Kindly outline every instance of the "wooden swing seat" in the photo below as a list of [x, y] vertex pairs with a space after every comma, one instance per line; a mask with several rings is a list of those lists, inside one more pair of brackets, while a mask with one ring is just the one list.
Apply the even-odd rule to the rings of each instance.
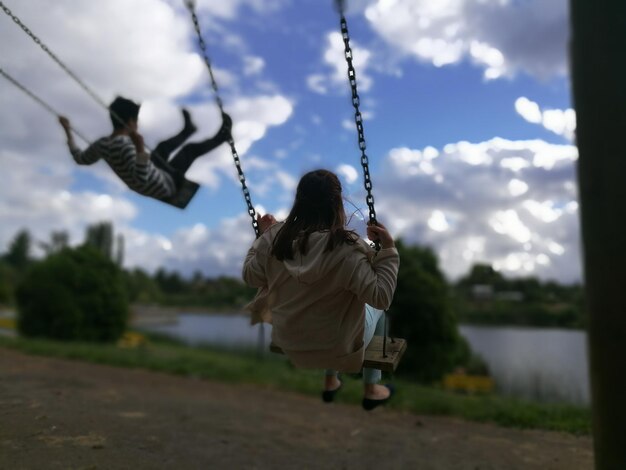
[[192, 199], [199, 188], [199, 184], [195, 182], [189, 180], [185, 178], [182, 178], [178, 187], [178, 191], [172, 196], [165, 198], [158, 198], [163, 202], [171, 205], [180, 209], [184, 209]]
[[[406, 340], [399, 338], [387, 338], [386, 347], [386, 357], [383, 357], [383, 336], [374, 336], [366, 349], [363, 367], [378, 369], [382, 371], [391, 373], [395, 371], [407, 347]], [[279, 354], [284, 354], [283, 350], [276, 344], [271, 343], [269, 347], [271, 352]]]

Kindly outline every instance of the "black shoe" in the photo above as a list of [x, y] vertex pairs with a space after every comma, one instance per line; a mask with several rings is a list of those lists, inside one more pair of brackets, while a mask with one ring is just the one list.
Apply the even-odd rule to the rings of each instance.
[[183, 107], [182, 112], [184, 120], [184, 126], [183, 131], [187, 135], [191, 135], [197, 131], [197, 128], [193, 122], [190, 114], [188, 110], [184, 108]]
[[323, 402], [328, 403], [330, 403], [334, 401], [335, 396], [339, 391], [342, 387], [343, 383], [340, 382], [340, 384], [336, 389], [332, 390], [324, 390], [322, 393], [322, 398]]
[[387, 403], [391, 399], [395, 392], [395, 387], [391, 384], [385, 384], [384, 386], [388, 389], [390, 393], [388, 397], [384, 399], [373, 399], [363, 398], [362, 404], [363, 410], [370, 411], [379, 406]]

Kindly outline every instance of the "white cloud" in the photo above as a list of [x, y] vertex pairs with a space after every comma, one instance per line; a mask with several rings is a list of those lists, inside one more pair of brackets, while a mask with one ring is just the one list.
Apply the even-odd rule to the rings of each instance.
[[217, 227], [210, 229], [202, 223], [179, 229], [170, 238], [155, 234], [151, 234], [133, 229], [123, 231], [126, 239], [126, 258], [125, 265], [129, 267], [140, 267], [152, 271], [163, 266], [180, 272], [185, 275], [189, 275], [198, 270], [210, 276], [223, 275], [240, 276], [242, 264], [247, 250], [254, 240], [254, 232], [251, 225], [251, 220], [246, 212], [236, 217], [221, 220]]
[[[337, 32], [330, 32], [326, 37], [326, 48], [323, 54], [323, 63], [332, 70], [327, 73], [318, 73], [312, 74], [307, 77], [307, 85], [310, 90], [320, 94], [327, 94], [330, 88], [343, 90], [348, 87], [347, 68], [344, 49], [344, 43], [341, 34]], [[357, 84], [359, 91], [366, 91], [371, 88], [373, 81], [368, 72], [370, 66], [371, 52], [360, 46], [353, 39], [350, 44], [353, 60], [353, 66], [357, 72], [356, 73]]]
[[542, 111], [538, 104], [525, 97], [519, 97], [515, 103], [515, 109], [524, 119], [531, 123], [540, 124], [546, 129], [565, 138], [570, 141], [574, 140], [576, 128], [576, 114], [574, 110], [570, 108], [565, 110], [557, 109], [547, 109]]
[[351, 165], [347, 164], [341, 164], [336, 168], [336, 173], [342, 177], [348, 184], [352, 184], [356, 182], [359, 178], [359, 174], [355, 168]]
[[249, 76], [250, 75], [255, 75], [260, 73], [264, 69], [265, 65], [265, 61], [260, 57], [247, 56], [243, 58], [244, 62], [244, 74]]
[[578, 209], [574, 166], [578, 150], [572, 145], [556, 145], [539, 140], [517, 141], [496, 138], [478, 143], [462, 142], [447, 145], [441, 150], [427, 149], [395, 148], [391, 150], [376, 177], [375, 193], [378, 218], [390, 227], [393, 234], [409, 242], [431, 245], [438, 254], [444, 271], [453, 278], [465, 274], [474, 262], [490, 262], [510, 276], [529, 274], [569, 281], [580, 279]]
[[530, 100], [525, 97], [521, 97], [516, 100], [515, 105], [515, 109], [525, 120], [529, 122], [538, 124], [542, 122], [542, 114], [538, 104]]
[[438, 66], [453, 64], [467, 58], [483, 68], [486, 80], [515, 75], [520, 71], [539, 77], [563, 76], [567, 73], [566, 56], [566, 44], [569, 26], [567, 4], [566, 0], [531, 0], [520, 2], [513, 0], [375, 0], [365, 11], [365, 15], [374, 30], [395, 50]]

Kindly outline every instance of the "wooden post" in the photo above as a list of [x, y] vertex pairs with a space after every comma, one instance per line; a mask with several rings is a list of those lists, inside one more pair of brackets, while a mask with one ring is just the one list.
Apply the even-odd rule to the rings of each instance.
[[577, 116], [577, 140], [579, 151], [578, 171], [586, 296], [589, 315], [589, 339], [593, 417], [593, 435], [597, 470], [613, 470], [626, 469], [626, 138], [626, 18], [626, 0], [570, 0], [572, 24], [572, 66], [574, 100]]

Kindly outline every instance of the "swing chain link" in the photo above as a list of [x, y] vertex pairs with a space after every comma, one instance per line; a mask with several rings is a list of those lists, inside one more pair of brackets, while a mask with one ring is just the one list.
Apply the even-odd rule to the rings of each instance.
[[[217, 105], [222, 115], [224, 114], [223, 103], [219, 93], [219, 89], [213, 71], [211, 62], [208, 56], [206, 43], [203, 37], [195, 9], [195, 0], [185, 0], [185, 4], [189, 10], [205, 64], [208, 70], [214, 97]], [[252, 203], [251, 196], [241, 164], [240, 158], [236, 149], [232, 133], [228, 141], [241, 185], [248, 212], [252, 221], [251, 223], [257, 239], [261, 236], [259, 225], [256, 216], [256, 211]]]
[[355, 121], [358, 137], [358, 145], [361, 152], [361, 165], [363, 170], [364, 180], [364, 187], [367, 192], [366, 200], [369, 210], [369, 219], [372, 224], [377, 224], [374, 203], [374, 197], [372, 193], [373, 187], [369, 169], [369, 160], [366, 151], [366, 146], [363, 123], [363, 117], [360, 108], [360, 99], [357, 88], [356, 73], [353, 63], [353, 59], [352, 50], [349, 43], [350, 39], [345, 14], [345, 0], [336, 0], [335, 3], [340, 15], [340, 24], [342, 37], [344, 44], [344, 53], [348, 68], [348, 77], [352, 94], [352, 104], [355, 110]]

